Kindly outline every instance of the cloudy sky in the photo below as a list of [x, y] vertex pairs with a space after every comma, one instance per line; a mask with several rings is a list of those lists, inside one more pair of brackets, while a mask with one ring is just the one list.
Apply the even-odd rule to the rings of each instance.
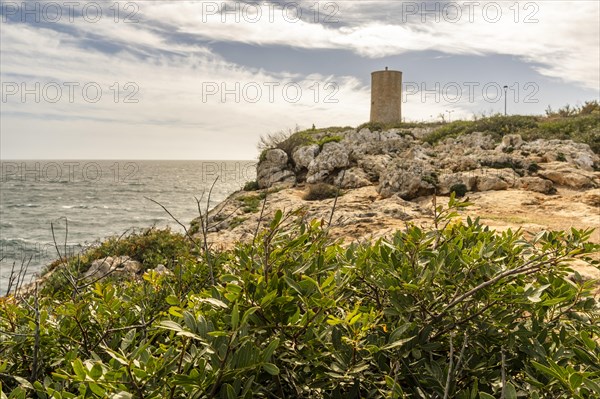
[[4, 159], [251, 159], [257, 156], [256, 144], [261, 134], [291, 129], [345, 125], [355, 126], [369, 120], [370, 72], [387, 67], [403, 71], [404, 91], [403, 117], [408, 121], [437, 121], [441, 113], [453, 119], [504, 112], [503, 85], [508, 85], [507, 106], [509, 113], [542, 114], [548, 106], [576, 105], [599, 97], [600, 44], [599, 1], [437, 1], [311, 1], [279, 2], [167, 1], [1, 1], [0, 78], [2, 82], [0, 157]]

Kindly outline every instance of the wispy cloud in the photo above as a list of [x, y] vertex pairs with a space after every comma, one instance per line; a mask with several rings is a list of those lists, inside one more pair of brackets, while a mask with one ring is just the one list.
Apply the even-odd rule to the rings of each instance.
[[[586, 88], [598, 89], [599, 56], [598, 2], [581, 2], [575, 7], [565, 2], [536, 2], [538, 9], [524, 9], [524, 3], [520, 3], [519, 22], [514, 21], [513, 3], [500, 3], [504, 17], [494, 24], [477, 13], [471, 22], [466, 14], [452, 24], [450, 16], [423, 20], [400, 2], [330, 2], [326, 3], [302, 2], [303, 16], [299, 18], [292, 13], [284, 17], [280, 5], [262, 6], [260, 19], [255, 8], [222, 15], [213, 6], [222, 7], [222, 2], [153, 2], [135, 2], [134, 22], [124, 20], [127, 14], [122, 11], [116, 23], [106, 3], [103, 17], [93, 24], [78, 14], [72, 21], [64, 16], [57, 22], [21, 20], [3, 8], [2, 39], [0, 67], [3, 86], [2, 123], [2, 155], [40, 157], [47, 148], [32, 148], [39, 142], [47, 142], [54, 156], [78, 157], [93, 156], [96, 147], [110, 148], [114, 157], [142, 157], [185, 158], [231, 158], [252, 156], [259, 134], [298, 125], [304, 126], [355, 125], [369, 119], [369, 88], [356, 76], [318, 74], [319, 59], [315, 57], [313, 70], [303, 73], [278, 70], [266, 64], [260, 69], [227, 60], [214, 50], [213, 42], [305, 49], [347, 50], [363, 58], [376, 58], [433, 50], [444, 56], [461, 54], [479, 57], [495, 54], [510, 55], [528, 64], [538, 73]], [[408, 104], [409, 119], [430, 119], [447, 110], [447, 104], [417, 102]], [[84, 98], [83, 87], [90, 83], [90, 93], [99, 85], [103, 97], [95, 103]], [[453, 104], [454, 117], [469, 117], [473, 104]], [[22, 97], [21, 84], [30, 90], [40, 83], [43, 98], [36, 102], [32, 93]], [[56, 102], [49, 101], [54, 85], [62, 87], [62, 97]], [[74, 83], [73, 101], [68, 100], [68, 82]], [[522, 20], [533, 12], [537, 22], [528, 24]], [[17, 83], [19, 92], [8, 96], [5, 88], [13, 89]], [[228, 2], [227, 6], [230, 11], [242, 3]], [[48, 135], [36, 143], [35, 136]], [[479, 12], [489, 2], [481, 2]]]
[[[478, 55], [495, 54], [512, 55], [521, 58], [542, 74], [596, 89], [600, 82], [600, 63], [598, 55], [600, 44], [600, 7], [598, 2], [587, 1], [571, 2], [562, 1], [528, 2], [502, 2], [490, 1], [470, 2], [431, 2], [426, 7], [424, 2], [338, 2], [330, 22], [325, 21], [326, 11], [321, 11], [318, 24], [313, 22], [311, 11], [306, 19], [283, 18], [283, 9], [267, 18], [268, 8], [263, 7], [262, 16], [251, 24], [242, 18], [236, 23], [235, 14], [215, 14], [204, 11], [195, 3], [163, 3], [147, 8], [146, 16], [178, 27], [178, 31], [191, 33], [206, 39], [241, 42], [262, 45], [280, 45], [306, 48], [349, 49], [360, 55], [375, 58], [417, 51], [435, 50], [449, 54], [469, 54]], [[230, 2], [219, 11], [235, 9], [234, 2]]]

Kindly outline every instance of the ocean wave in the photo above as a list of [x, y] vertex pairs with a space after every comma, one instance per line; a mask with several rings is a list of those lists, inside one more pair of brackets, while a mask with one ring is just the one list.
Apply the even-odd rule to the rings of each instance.
[[38, 241], [33, 239], [20, 237], [15, 237], [17, 238], [0, 238], [0, 247], [15, 246], [19, 246], [30, 245], [32, 246], [37, 245], [40, 243]]
[[64, 209], [91, 209], [96, 208], [95, 206], [85, 205], [81, 205], [81, 204], [79, 205], [66, 205], [60, 206]]
[[8, 204], [7, 203], [6, 208], [37, 208], [41, 206], [37, 204], [27, 203], [25, 204]]
[[[0, 253], [4, 261], [8, 261], [17, 259], [20, 260], [32, 256], [37, 259], [53, 259], [57, 256], [55, 243], [47, 241], [37, 241], [21, 238], [0, 239]], [[65, 243], [57, 243], [58, 247], [61, 252], [64, 252], [65, 246], [69, 255], [72, 255], [81, 251], [84, 247], [80, 242], [68, 241]]]

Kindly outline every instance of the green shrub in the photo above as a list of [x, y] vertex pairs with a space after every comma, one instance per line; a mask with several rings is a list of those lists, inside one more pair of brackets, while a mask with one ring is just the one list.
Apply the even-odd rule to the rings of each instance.
[[386, 125], [382, 123], [378, 122], [367, 122], [360, 125], [356, 128], [358, 132], [359, 131], [365, 128], [366, 128], [373, 132], [374, 131], [382, 131], [386, 129]]
[[589, 114], [577, 114], [567, 117], [556, 117], [544, 118], [533, 116], [524, 116], [520, 115], [506, 116], [497, 115], [472, 121], [466, 121], [458, 120], [441, 126], [425, 136], [422, 141], [434, 144], [444, 140], [475, 132], [480, 132], [491, 135], [497, 142], [506, 134], [520, 134], [524, 140], [529, 141], [537, 139], [559, 139], [563, 140], [570, 139], [574, 141], [588, 144], [595, 153], [600, 153], [600, 113], [593, 111], [593, 106], [589, 106]]
[[435, 127], [440, 126], [440, 122], [399, 122], [391, 123], [371, 122], [367, 122], [358, 126], [355, 130], [359, 131], [364, 128], [367, 128], [371, 131], [382, 131], [392, 129], [405, 129], [418, 128]]
[[564, 118], [549, 118], [541, 120], [537, 128], [522, 132], [522, 136], [524, 140], [547, 139], [559, 139], [563, 140], [570, 139], [574, 141], [588, 144], [596, 154], [600, 154], [600, 113], [587, 114]]
[[314, 143], [315, 141], [310, 132], [308, 131], [302, 131], [304, 132], [299, 132], [292, 135], [283, 141], [277, 144], [276, 148], [283, 150], [287, 155], [288, 159], [292, 159], [292, 155], [296, 148]]
[[499, 141], [504, 135], [518, 133], [537, 127], [537, 117], [516, 115], [512, 116], [503, 116], [498, 115], [471, 121], [465, 121], [459, 120], [446, 124], [430, 133], [423, 138], [424, 141], [433, 144], [446, 139], [476, 132], [480, 132], [492, 135], [494, 139]]
[[337, 197], [335, 196], [338, 195], [338, 188], [332, 185], [324, 183], [315, 183], [307, 186], [307, 190], [303, 197], [303, 199], [308, 201], [321, 200]]
[[537, 163], [533, 163], [529, 164], [527, 169], [530, 174], [533, 174], [538, 172], [541, 168]]
[[317, 143], [322, 150], [324, 144], [331, 142], [340, 142], [342, 139], [342, 137], [337, 135], [332, 135], [334, 136], [326, 136], [321, 139], [317, 141]]
[[242, 224], [248, 219], [246, 218], [237, 216], [232, 218], [229, 224], [229, 228], [230, 230]]
[[[66, 267], [73, 276], [78, 277], [89, 268], [94, 260], [110, 256], [127, 256], [142, 263], [144, 269], [155, 267], [159, 264], [170, 265], [177, 259], [194, 259], [194, 246], [184, 234], [174, 232], [169, 229], [148, 228], [139, 232], [134, 232], [126, 236], [116, 237], [111, 237], [99, 244], [92, 246], [80, 256], [70, 259], [66, 266], [60, 261], [53, 262], [46, 271]], [[65, 272], [53, 273], [51, 278], [45, 283], [44, 290], [45, 295], [61, 295], [72, 290], [72, 286], [69, 282]]]
[[592, 101], [586, 101], [583, 106], [577, 107], [578, 106], [573, 107], [568, 104], [566, 106], [559, 108], [555, 113], [549, 105], [546, 111], [546, 115], [551, 118], [556, 117], [571, 117], [581, 115], [585, 115], [596, 114], [600, 113], [600, 105], [596, 99]]
[[265, 193], [261, 193], [257, 195], [246, 195], [237, 197], [237, 201], [239, 201], [242, 205], [242, 211], [245, 213], [252, 213], [257, 212], [261, 203], [265, 196]]
[[255, 191], [259, 189], [259, 186], [257, 181], [255, 180], [247, 182], [246, 182], [243, 188], [244, 191]]
[[353, 130], [355, 129], [349, 126], [333, 126], [331, 127], [315, 129], [310, 129], [309, 131], [314, 134], [325, 133], [332, 135], [331, 134], [341, 133], [349, 130]]
[[465, 196], [468, 191], [468, 189], [466, 185], [462, 183], [457, 183], [459, 184], [455, 184], [450, 187], [450, 191], [451, 195], [453, 193], [457, 198], [461, 198]]
[[401, 130], [396, 133], [396, 134], [401, 137], [407, 137], [415, 138], [414, 134], [409, 130]]
[[283, 150], [288, 156], [290, 160], [296, 148], [312, 144], [317, 144], [322, 147], [325, 143], [334, 141], [339, 142], [343, 137], [338, 134], [349, 130], [354, 130], [350, 127], [332, 127], [316, 129], [309, 129], [300, 131], [297, 129], [294, 131], [282, 132], [264, 137], [261, 137], [261, 142], [260, 146], [263, 150], [259, 159], [260, 163], [266, 159], [266, 150], [277, 148]]
[[453, 138], [458, 136], [462, 134], [466, 134], [476, 131], [470, 129], [472, 122], [468, 121], [462, 121], [459, 120], [446, 124], [423, 137], [423, 141], [433, 144], [444, 140], [448, 138]]
[[583, 106], [580, 107], [579, 112], [580, 116], [581, 115], [600, 114], [600, 103], [596, 100], [592, 100], [594, 101], [586, 101]]
[[439, 178], [436, 172], [433, 172], [428, 174], [424, 174], [421, 178], [421, 180], [437, 188], [439, 184]]
[[[346, 246], [331, 239], [320, 221], [306, 222], [279, 211], [251, 243], [238, 243], [233, 249], [179, 262], [171, 274], [146, 273], [141, 281], [99, 282], [61, 300], [46, 295], [21, 299], [0, 298], [0, 380], [2, 391], [14, 398], [222, 398], [282, 397], [307, 398], [512, 398], [521, 397], [563, 399], [600, 397], [600, 312], [590, 283], [569, 268], [573, 256], [592, 263], [587, 256], [600, 250], [600, 246], [588, 243], [591, 231], [543, 232], [532, 238], [511, 230], [496, 232], [474, 219], [453, 219], [466, 204], [450, 198], [449, 208], [436, 207], [434, 227], [426, 229], [410, 224], [390, 237]], [[215, 284], [207, 280], [208, 259], [215, 271]]]
[[498, 161], [499, 160], [492, 160], [484, 159], [480, 161], [481, 166], [488, 167], [494, 169], [502, 169], [509, 168], [514, 170], [519, 171], [523, 169], [523, 164], [519, 160], [515, 159], [510, 159]]
[[266, 161], [266, 154], [268, 150], [267, 149], [263, 149], [260, 154], [259, 157], [259, 162], [263, 162]]

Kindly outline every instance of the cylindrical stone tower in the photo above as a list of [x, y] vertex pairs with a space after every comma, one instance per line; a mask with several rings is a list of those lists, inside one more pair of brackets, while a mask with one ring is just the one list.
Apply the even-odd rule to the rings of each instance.
[[371, 103], [370, 122], [388, 123], [401, 122], [401, 100], [402, 72], [390, 70], [386, 67], [385, 70], [372, 72], [371, 89]]

